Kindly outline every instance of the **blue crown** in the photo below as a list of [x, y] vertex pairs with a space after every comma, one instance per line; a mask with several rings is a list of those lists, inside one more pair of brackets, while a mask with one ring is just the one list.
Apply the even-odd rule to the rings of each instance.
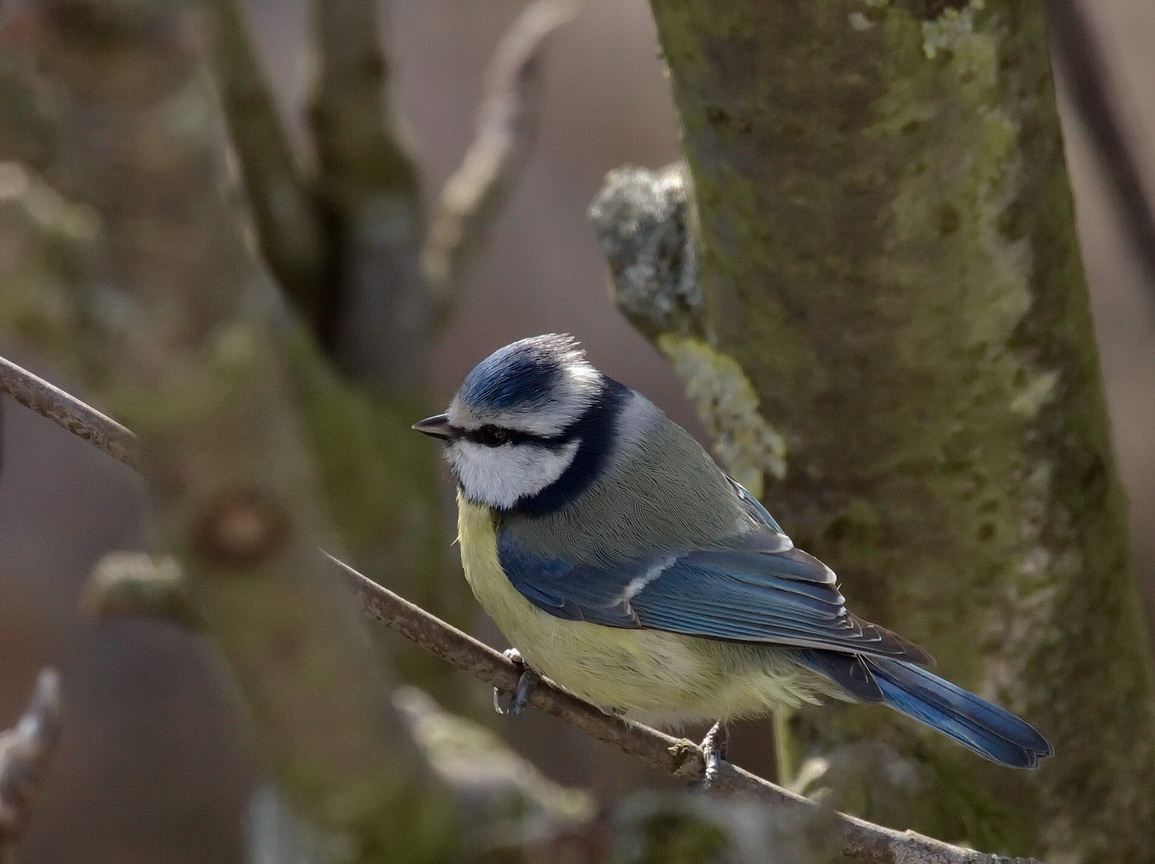
[[548, 334], [518, 341], [500, 348], [478, 364], [466, 377], [459, 391], [459, 398], [467, 405], [497, 411], [517, 409], [531, 410], [545, 405], [551, 400], [567, 366], [582, 361], [584, 355], [573, 338], [567, 334]]

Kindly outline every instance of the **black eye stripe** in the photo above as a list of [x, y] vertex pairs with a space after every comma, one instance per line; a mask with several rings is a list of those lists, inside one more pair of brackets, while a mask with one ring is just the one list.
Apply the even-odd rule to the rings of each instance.
[[469, 433], [469, 437], [477, 442], [489, 447], [497, 447], [502, 445], [511, 440], [510, 431], [504, 428], [493, 425], [484, 425]]
[[459, 436], [469, 441], [489, 447], [498, 447], [507, 443], [520, 444], [533, 444], [551, 449], [561, 448], [574, 438], [572, 430], [567, 430], [556, 436], [542, 436], [518, 430], [487, 424], [475, 429], [460, 429]]

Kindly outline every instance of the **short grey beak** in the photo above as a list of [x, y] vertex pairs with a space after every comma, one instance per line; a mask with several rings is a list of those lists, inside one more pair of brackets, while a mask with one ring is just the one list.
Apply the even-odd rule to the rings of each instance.
[[448, 414], [440, 414], [422, 420], [412, 425], [413, 429], [433, 437], [448, 440], [454, 437], [453, 428], [449, 426]]

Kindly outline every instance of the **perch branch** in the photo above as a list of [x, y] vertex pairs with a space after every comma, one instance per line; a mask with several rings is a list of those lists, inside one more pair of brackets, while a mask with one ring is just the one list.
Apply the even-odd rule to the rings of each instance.
[[580, 7], [576, 0], [537, 0], [525, 8], [498, 45], [488, 71], [484, 96], [479, 111], [476, 134], [459, 167], [444, 185], [422, 256], [423, 270], [437, 316], [443, 319], [452, 305], [462, 272], [472, 252], [477, 248], [498, 207], [528, 158], [534, 137], [538, 104], [541, 58], [550, 36], [560, 27], [572, 19]]
[[[1033, 859], [1001, 857], [953, 846], [913, 832], [896, 831], [831, 810], [730, 764], [723, 764], [720, 778], [711, 788], [715, 794], [748, 796], [810, 819], [813, 825], [823, 828], [826, 841], [847, 860], [867, 864], [890, 864], [900, 861], [934, 864], [1032, 864]], [[406, 638], [480, 680], [504, 691], [515, 687], [521, 671], [503, 655], [365, 577], [330, 555], [367, 615], [382, 622]], [[598, 709], [544, 682], [531, 697], [531, 705], [674, 777], [696, 781], [704, 776], [705, 760], [702, 750], [694, 742], [669, 736], [654, 729], [604, 714]], [[93, 436], [84, 432], [87, 421], [99, 424], [108, 418], [53, 387], [58, 399], [67, 399], [74, 407], [74, 424], [57, 419], [63, 414], [41, 400], [27, 406], [90, 441]], [[0, 381], [8, 391], [8, 380], [12, 363], [0, 366]]]
[[4, 358], [0, 358], [0, 392], [8, 393], [13, 399], [36, 413], [53, 421], [79, 437], [86, 440], [131, 468], [137, 468], [136, 437], [130, 430], [62, 390]]
[[[1035, 859], [998, 857], [944, 843], [914, 832], [898, 832], [827, 808], [726, 762], [710, 791], [723, 796], [742, 795], [763, 801], [778, 809], [807, 818], [810, 825], [826, 830], [824, 842], [849, 861], [879, 864], [903, 861], [943, 864], [1030, 864]], [[516, 687], [522, 670], [503, 655], [374, 582], [330, 555], [367, 614], [458, 668], [499, 689], [509, 691]], [[648, 727], [613, 717], [543, 681], [534, 691], [529, 704], [671, 776], [696, 781], [704, 777], [705, 756], [700, 746], [686, 739], [675, 738]]]
[[60, 737], [61, 711], [59, 676], [53, 669], [46, 669], [41, 672], [30, 706], [15, 728], [0, 735], [0, 862], [8, 863], [12, 848], [27, 826], [33, 805], [46, 776], [48, 765]]

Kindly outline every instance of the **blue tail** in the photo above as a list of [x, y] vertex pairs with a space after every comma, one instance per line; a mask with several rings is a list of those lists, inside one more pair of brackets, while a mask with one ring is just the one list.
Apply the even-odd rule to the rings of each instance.
[[864, 659], [876, 679], [886, 705], [940, 732], [989, 759], [1011, 767], [1034, 768], [1040, 759], [1051, 755], [1053, 750], [1049, 742], [1027, 723], [1014, 715], [910, 663], [884, 658], [870, 657]]

